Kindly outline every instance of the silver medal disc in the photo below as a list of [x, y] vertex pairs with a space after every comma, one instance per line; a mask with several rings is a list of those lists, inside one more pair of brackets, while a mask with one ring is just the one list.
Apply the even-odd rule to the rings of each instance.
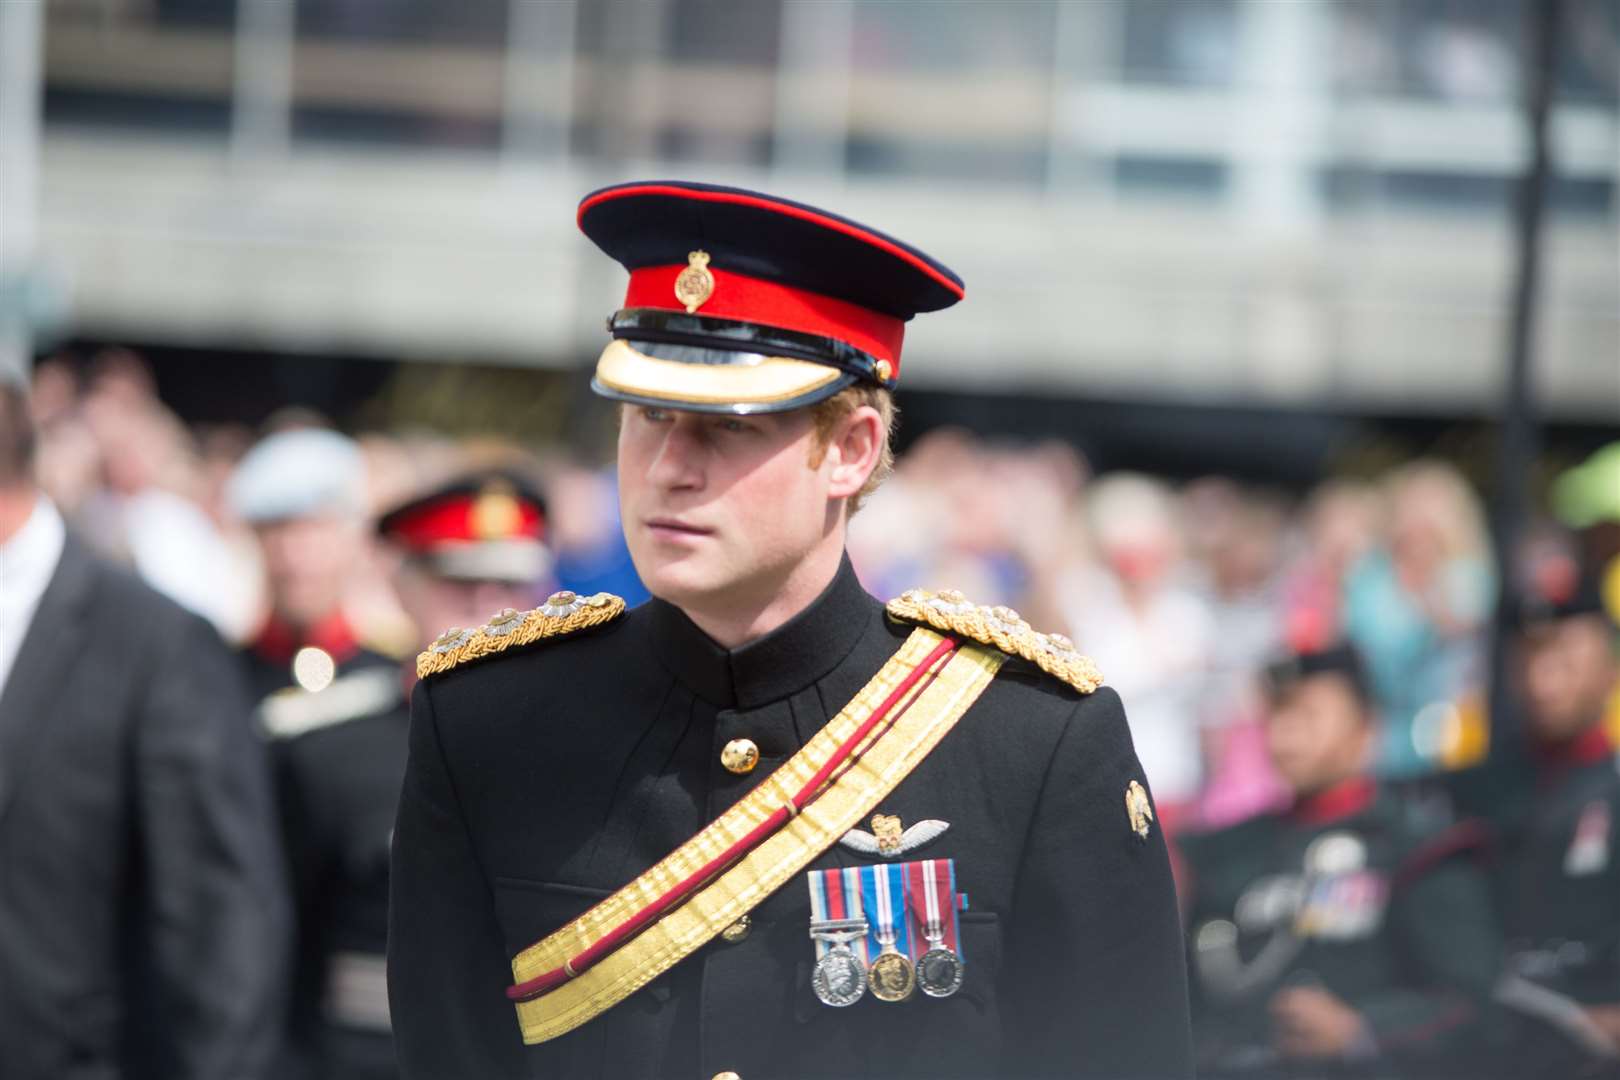
[[819, 958], [813, 971], [812, 986], [818, 999], [828, 1006], [843, 1007], [855, 1004], [867, 990], [866, 972], [860, 958], [847, 948], [834, 948]]
[[952, 950], [942, 947], [934, 947], [926, 951], [916, 965], [918, 986], [925, 995], [936, 998], [950, 997], [959, 990], [963, 981], [963, 967], [959, 958]]

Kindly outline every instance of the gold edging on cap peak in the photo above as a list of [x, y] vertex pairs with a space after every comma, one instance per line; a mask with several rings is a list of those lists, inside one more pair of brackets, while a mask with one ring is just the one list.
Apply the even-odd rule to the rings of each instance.
[[[757, 364], [730, 367], [694, 364], [648, 356], [621, 339], [610, 341], [597, 362], [596, 377], [603, 385], [613, 390], [676, 402], [699, 404], [766, 404], [790, 400], [835, 381], [843, 373], [838, 369], [810, 361], [766, 356]], [[716, 391], [701, 394], [679, 384], [696, 380], [715, 383]], [[737, 387], [738, 382], [764, 382], [770, 385], [766, 392], [748, 392]], [[802, 376], [811, 371], [815, 377], [787, 384], [789, 376]], [[721, 379], [732, 379], [732, 386], [724, 386]]]

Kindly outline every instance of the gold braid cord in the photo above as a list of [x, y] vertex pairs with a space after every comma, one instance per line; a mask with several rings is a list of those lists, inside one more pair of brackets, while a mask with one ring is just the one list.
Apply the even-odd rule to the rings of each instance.
[[1064, 635], [1038, 633], [1010, 607], [972, 604], [959, 591], [911, 589], [887, 604], [887, 613], [899, 620], [924, 625], [949, 634], [964, 637], [1033, 663], [1042, 670], [1084, 694], [1090, 694], [1103, 684], [1103, 676], [1093, 661], [1077, 651], [1073, 643]]
[[523, 611], [508, 608], [498, 613], [484, 626], [471, 629], [453, 628], [445, 632], [417, 657], [416, 671], [419, 679], [441, 674], [467, 662], [540, 641], [570, 635], [614, 620], [626, 610], [625, 600], [605, 592], [584, 597], [565, 591], [554, 594], [539, 608]]

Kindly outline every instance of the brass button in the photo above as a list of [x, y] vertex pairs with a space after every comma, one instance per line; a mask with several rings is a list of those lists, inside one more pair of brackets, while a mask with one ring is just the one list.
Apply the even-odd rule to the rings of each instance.
[[740, 775], [750, 773], [759, 761], [759, 751], [757, 745], [750, 739], [736, 739], [728, 742], [721, 752], [721, 764], [730, 772]]
[[740, 1074], [728, 1070], [716, 1074], [711, 1080], [741, 1080]]
[[728, 943], [735, 944], [740, 943], [748, 937], [751, 931], [751, 917], [745, 914], [721, 931], [721, 938]]

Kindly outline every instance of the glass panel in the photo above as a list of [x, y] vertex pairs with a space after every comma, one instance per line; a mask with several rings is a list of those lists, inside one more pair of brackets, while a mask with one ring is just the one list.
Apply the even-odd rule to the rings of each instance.
[[1524, 11], [1521, 0], [1338, 0], [1334, 12], [1334, 75], [1339, 88], [1354, 92], [1400, 95], [1447, 101], [1476, 103], [1510, 101], [1517, 92], [1520, 43], [1524, 36]]
[[145, 3], [102, 0], [54, 0], [46, 8], [44, 79], [45, 124], [162, 130], [170, 132], [222, 136], [230, 128], [235, 4], [192, 0], [157, 0]]
[[504, 61], [510, 0], [457, 0], [452, 4], [429, 0], [298, 0], [292, 122], [295, 139], [425, 145], [452, 148], [493, 148], [499, 141], [504, 100]]
[[1051, 0], [1022, 0], [993, 5], [942, 2], [859, 0], [853, 10], [849, 130], [845, 162], [851, 173], [903, 176], [950, 181], [981, 181], [1036, 186], [1043, 182], [1046, 166], [1054, 35], [1057, 13]]
[[1233, 83], [1238, 49], [1238, 10], [1235, 0], [1132, 0], [1124, 6], [1124, 49], [1122, 69], [1126, 81], [1186, 85], [1223, 86]]
[[1565, 17], [1566, 25], [1559, 56], [1559, 100], [1569, 103], [1596, 106], [1614, 110], [1620, 106], [1620, 0], [1569, 0]]
[[995, 4], [958, 3], [947, 0], [858, 0], [854, 10], [854, 63], [857, 70], [881, 72], [913, 69], [959, 75], [976, 71], [1047, 69], [1051, 63], [1055, 15], [1052, 0], [1008, 0]]
[[781, 4], [767, 0], [669, 0], [669, 17], [667, 27], [667, 57], [676, 63], [716, 63], [774, 67], [779, 53], [781, 26]]

